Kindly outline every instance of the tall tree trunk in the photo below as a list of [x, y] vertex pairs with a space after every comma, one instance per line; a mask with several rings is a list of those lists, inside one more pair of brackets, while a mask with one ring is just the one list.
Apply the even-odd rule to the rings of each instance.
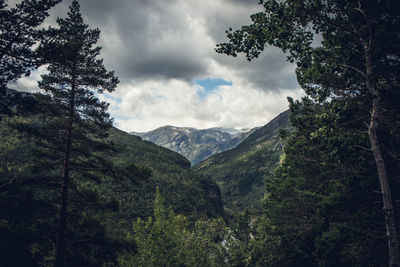
[[389, 180], [384, 161], [378, 136], [379, 123], [381, 120], [382, 101], [378, 90], [373, 79], [373, 68], [371, 50], [371, 42], [368, 43], [370, 44], [364, 43], [364, 47], [366, 64], [366, 85], [372, 97], [373, 102], [372, 106], [370, 122], [368, 129], [368, 133], [371, 147], [375, 161], [378, 173], [383, 201], [383, 210], [385, 219], [387, 239], [388, 239], [389, 259], [389, 267], [400, 267], [399, 254], [399, 247], [395, 219], [394, 208], [390, 189]]
[[56, 267], [64, 267], [66, 241], [65, 237], [66, 229], [67, 211], [68, 195], [69, 181], [70, 161], [72, 142], [73, 121], [74, 115], [75, 81], [74, 75], [72, 76], [71, 91], [71, 97], [69, 105], [69, 110], [68, 123], [66, 131], [66, 142], [64, 156], [64, 161], [62, 181], [62, 195], [61, 206], [59, 214], [60, 217], [58, 235], [58, 239], [56, 249]]
[[383, 158], [377, 133], [379, 122], [379, 115], [381, 107], [380, 108], [381, 101], [379, 96], [374, 96], [373, 103], [373, 107], [371, 115], [371, 119], [368, 132], [371, 145], [371, 149], [373, 153], [375, 160], [378, 172], [382, 195], [383, 201], [383, 210], [385, 218], [386, 229], [388, 242], [389, 254], [389, 266], [394, 267], [400, 266], [399, 259], [399, 249], [395, 219], [394, 209], [391, 194], [388, 176]]

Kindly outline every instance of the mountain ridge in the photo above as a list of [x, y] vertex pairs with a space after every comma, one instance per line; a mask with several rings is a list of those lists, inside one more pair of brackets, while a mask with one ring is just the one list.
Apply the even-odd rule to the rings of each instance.
[[184, 156], [194, 165], [215, 154], [225, 151], [234, 147], [242, 141], [257, 128], [245, 131], [234, 129], [217, 127], [205, 129], [198, 129], [190, 127], [180, 127], [167, 125], [148, 132], [129, 132], [133, 135], [140, 136], [143, 140], [152, 142], [158, 145], [176, 152]]
[[280, 114], [268, 123], [255, 131], [234, 148], [215, 155], [193, 166], [192, 169], [199, 173], [213, 178], [217, 183], [221, 190], [222, 197], [226, 211], [241, 211], [248, 209], [253, 213], [257, 213], [261, 211], [262, 207], [262, 201], [267, 193], [265, 190], [265, 178], [273, 176], [274, 170], [279, 164], [283, 146], [279, 136], [280, 129], [292, 129], [289, 120], [290, 111], [288, 110]]

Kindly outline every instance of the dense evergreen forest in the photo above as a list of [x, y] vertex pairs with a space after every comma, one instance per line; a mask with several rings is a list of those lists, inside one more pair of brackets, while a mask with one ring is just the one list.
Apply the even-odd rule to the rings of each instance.
[[[234, 150], [226, 152], [191, 169], [189, 161], [178, 154], [113, 128], [113, 121], [108, 112], [108, 104], [98, 98], [101, 93], [114, 91], [119, 82], [115, 73], [106, 69], [101, 58], [101, 48], [97, 46], [100, 31], [84, 23], [78, 1], [74, 0], [66, 17], [57, 19], [57, 26], [45, 28], [41, 26], [51, 8], [62, 0], [22, 0], [13, 8], [4, 0], [0, 2], [0, 266], [400, 266], [398, 232], [400, 225], [400, 4], [393, 0], [287, 0], [261, 0], [264, 11], [251, 15], [252, 23], [239, 29], [226, 31], [228, 42], [217, 45], [216, 52], [234, 56], [244, 52], [249, 61], [255, 60], [266, 46], [275, 46], [285, 52], [289, 61], [296, 64], [297, 79], [306, 94], [300, 101], [289, 98], [290, 127], [273, 132], [273, 141], [265, 143], [264, 136], [252, 135]], [[48, 71], [37, 84], [42, 93], [22, 94], [8, 89], [8, 84], [46, 64]], [[257, 191], [251, 191], [247, 174], [255, 183]], [[242, 192], [233, 191], [242, 183]], [[252, 203], [262, 195], [262, 202]], [[246, 208], [238, 208], [237, 203], [242, 203]], [[265, 173], [266, 167], [275, 169]]]

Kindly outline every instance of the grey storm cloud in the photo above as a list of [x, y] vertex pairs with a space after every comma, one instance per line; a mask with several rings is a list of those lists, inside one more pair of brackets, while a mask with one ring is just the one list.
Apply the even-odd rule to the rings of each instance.
[[[283, 52], [276, 48], [266, 48], [259, 58], [249, 63], [242, 54], [236, 58], [219, 54], [214, 51], [218, 43], [227, 41], [225, 30], [229, 28], [237, 29], [251, 23], [250, 15], [263, 10], [258, 0], [90, 0], [79, 0], [85, 23], [91, 28], [99, 28], [101, 32], [99, 43], [103, 48], [101, 54], [108, 69], [115, 71], [121, 82], [114, 93], [101, 95], [101, 99], [110, 103], [110, 112], [113, 117], [117, 127], [126, 131], [147, 131], [165, 125], [187, 126], [198, 128], [221, 127], [250, 128], [262, 125], [287, 108], [287, 95], [297, 98], [301, 97], [302, 93], [296, 80], [293, 64], [288, 63]], [[47, 68], [43, 66], [29, 77], [21, 78], [14, 86], [23, 91], [38, 91], [37, 82]], [[50, 11], [51, 16], [45, 21], [44, 26], [55, 25], [56, 17], [66, 17], [71, 0], [64, 0]], [[210, 92], [194, 82], [205, 78], [222, 79], [233, 82], [228, 86], [221, 86]], [[11, 5], [20, 0], [9, 0]], [[198, 94], [204, 89], [205, 95]]]
[[[200, 58], [199, 52], [193, 51], [193, 47], [188, 43], [182, 45], [181, 40], [168, 40], [168, 33], [172, 38], [178, 34], [190, 34], [181, 31], [186, 31], [184, 22], [170, 5], [177, 1], [143, 1], [139, 0], [133, 1], [116, 0], [112, 1], [106, 0], [81, 0], [81, 10], [91, 27], [98, 27], [102, 30], [101, 35], [101, 43], [103, 47], [103, 56], [107, 64], [117, 72], [121, 79], [173, 78], [191, 80], [193, 76], [203, 74], [206, 67], [204, 60]], [[53, 11], [53, 16], [64, 16], [70, 1], [65, 1]]]
[[264, 91], [276, 91], [298, 89], [299, 87], [295, 74], [294, 65], [290, 64], [286, 61], [286, 56], [277, 48], [268, 48], [257, 59], [253, 59], [250, 63], [242, 54], [237, 57], [229, 57], [225, 55], [214, 55], [213, 58], [222, 65], [228, 65], [233, 69], [235, 69], [251, 83], [257, 88]]
[[[243, 58], [234, 58], [223, 55], [217, 55], [214, 51], [215, 44], [226, 41], [225, 30], [231, 27], [235, 29], [243, 25], [251, 23], [250, 15], [263, 9], [256, 0], [221, 0], [217, 6], [212, 7], [201, 5], [198, 1], [168, 0], [159, 1], [153, 0], [80, 0], [81, 10], [87, 23], [93, 28], [101, 28], [101, 44], [103, 48], [102, 54], [106, 63], [110, 68], [114, 69], [122, 81], [130, 79], [140, 80], [157, 79], [178, 79], [191, 82], [195, 79], [209, 75], [208, 68], [210, 60], [215, 60], [219, 63], [235, 70], [239, 75], [244, 76], [259, 89], [273, 91], [298, 87], [293, 73], [293, 69], [279, 50], [267, 48], [260, 58], [249, 63]], [[213, 42], [213, 46], [205, 45], [206, 41], [196, 34], [188, 24], [196, 17], [202, 18], [206, 34]], [[64, 1], [51, 11], [52, 17], [65, 16], [67, 8], [71, 1]]]

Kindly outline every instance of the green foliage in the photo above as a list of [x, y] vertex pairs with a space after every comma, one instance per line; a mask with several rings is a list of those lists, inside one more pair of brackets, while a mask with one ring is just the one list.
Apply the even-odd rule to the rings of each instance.
[[[216, 217], [223, 214], [219, 189], [213, 181], [190, 170], [190, 162], [182, 156], [167, 149], [157, 146], [152, 143], [144, 141], [140, 138], [123, 132], [116, 129], [111, 129], [109, 139], [113, 144], [118, 152], [112, 156], [113, 163], [121, 169], [128, 165], [133, 164], [137, 167], [139, 172], [137, 177], [142, 177], [141, 182], [137, 182], [137, 179], [121, 181], [121, 184], [109, 180], [101, 187], [104, 195], [117, 199], [120, 204], [121, 219], [123, 219], [127, 225], [138, 217], [145, 218], [152, 215], [153, 203], [155, 195], [155, 187], [158, 186], [162, 194], [165, 196], [167, 205], [172, 207], [178, 213], [183, 214], [194, 220], [199, 217]], [[144, 172], [145, 175], [139, 175]]]
[[[301, 102], [291, 101], [292, 122], [296, 130], [287, 140], [282, 166], [276, 171], [276, 178], [270, 178], [266, 181], [268, 194], [265, 218], [260, 225], [257, 236], [261, 237], [257, 242], [254, 264], [280, 266], [372, 266], [388, 265], [387, 254], [391, 265], [398, 265], [398, 250], [395, 230], [396, 226], [391, 215], [383, 217], [379, 212], [383, 195], [385, 214], [391, 214], [390, 190], [395, 197], [399, 189], [398, 178], [399, 141], [396, 127], [400, 109], [393, 101], [398, 98], [399, 70], [399, 23], [400, 5], [393, 1], [352, 1], [332, 0], [288, 1], [266, 0], [260, 2], [266, 10], [251, 16], [253, 23], [235, 31], [227, 31], [229, 42], [218, 45], [217, 52], [235, 56], [243, 52], [249, 60], [256, 59], [267, 45], [277, 46], [287, 53], [288, 60], [297, 64], [296, 72], [298, 80], [307, 95]], [[386, 168], [393, 179], [388, 179], [384, 173]], [[385, 219], [388, 241], [381, 237], [385, 236], [385, 223]], [[383, 184], [390, 183], [391, 189]], [[381, 184], [380, 191], [377, 176]], [[389, 251], [385, 248], [389, 243]]]
[[[41, 127], [35, 127], [35, 135], [41, 143], [40, 153], [44, 156], [52, 154], [52, 160], [38, 163], [36, 168], [52, 166], [54, 171], [52, 175], [60, 177], [61, 190], [59, 203], [60, 203], [57, 234], [55, 245], [56, 266], [64, 266], [66, 259], [69, 265], [78, 264], [73, 260], [76, 256], [78, 262], [86, 262], [91, 265], [96, 256], [92, 260], [86, 261], [94, 253], [101, 253], [101, 250], [79, 248], [79, 254], [76, 249], [82, 242], [80, 237], [87, 233], [90, 237], [84, 243], [98, 245], [95, 236], [102, 236], [91, 216], [80, 212], [79, 208], [75, 207], [74, 203], [78, 203], [83, 206], [90, 202], [95, 202], [98, 198], [95, 191], [91, 190], [90, 183], [100, 179], [106, 172], [109, 164], [102, 158], [95, 155], [100, 151], [106, 152], [108, 145], [102, 141], [107, 135], [108, 130], [112, 125], [112, 120], [107, 112], [108, 104], [99, 100], [95, 93], [99, 94], [105, 91], [112, 92], [119, 82], [113, 71], [107, 71], [99, 57], [101, 48], [95, 46], [99, 38], [100, 31], [88, 29], [88, 25], [84, 24], [78, 2], [74, 0], [71, 5], [67, 18], [57, 18], [58, 28], [50, 28], [44, 32], [45, 36], [38, 48], [38, 53], [49, 63], [47, 67], [48, 74], [43, 74], [39, 86], [46, 93], [37, 97], [41, 102], [42, 114], [43, 118]], [[80, 232], [70, 226], [71, 220], [80, 226]], [[78, 194], [74, 196], [69, 193], [75, 190]], [[86, 225], [92, 225], [86, 229], [81, 228]], [[76, 209], [77, 217], [73, 216]], [[72, 247], [71, 243], [79, 245]]]
[[235, 214], [235, 217], [230, 221], [229, 226], [230, 235], [226, 243], [228, 247], [229, 256], [228, 260], [229, 266], [249, 266], [250, 262], [250, 252], [251, 247], [250, 245], [254, 237], [253, 228], [254, 219], [251, 219], [250, 214], [248, 210]]
[[[79, 258], [79, 254], [70, 254], [77, 256], [73, 260], [76, 267], [85, 262], [86, 266], [94, 265], [98, 266], [105, 262], [113, 262], [116, 252], [126, 250], [132, 253], [135, 249], [134, 243], [122, 240], [131, 229], [131, 222], [138, 218], [144, 218], [151, 215], [156, 184], [160, 187], [161, 193], [166, 196], [166, 205], [171, 206], [178, 212], [186, 215], [191, 223], [201, 217], [216, 216], [223, 215], [218, 188], [215, 183], [198, 174], [193, 173], [190, 169], [190, 162], [178, 154], [113, 128], [107, 140], [112, 146], [112, 150], [99, 151], [85, 158], [85, 162], [92, 162], [101, 158], [103, 163], [109, 162], [108, 167], [97, 172], [76, 172], [73, 176], [73, 185], [70, 192], [70, 199], [68, 236], [72, 243], [70, 249], [78, 250], [86, 256], [86, 260]], [[44, 139], [35, 137], [28, 130], [38, 131], [47, 119], [40, 116], [33, 118], [15, 117], [2, 120], [0, 160], [1, 164], [0, 188], [0, 206], [2, 239], [0, 243], [1, 247], [2, 260], [8, 260], [15, 265], [51, 264], [54, 259], [53, 244], [56, 240], [57, 222], [57, 206], [53, 204], [59, 202], [58, 191], [60, 162], [54, 159], [56, 153], [47, 153], [43, 146]], [[75, 240], [88, 240], [92, 242], [74, 243]], [[19, 127], [17, 131], [15, 125], [26, 127], [23, 131]]]
[[212, 177], [220, 186], [225, 208], [228, 211], [236, 212], [248, 209], [253, 213], [259, 213], [262, 208], [262, 201], [266, 193], [265, 188], [265, 178], [273, 176], [274, 169], [278, 166], [279, 158], [282, 153], [279, 135], [279, 130], [285, 128], [290, 128], [288, 119], [289, 111], [283, 113], [263, 127], [257, 130], [236, 147], [233, 149], [216, 155], [204, 161], [193, 167], [194, 170], [205, 175]]
[[[44, 149], [38, 146], [34, 136], [15, 130], [15, 123], [26, 125], [32, 123], [31, 119], [16, 117], [10, 119], [5, 119], [1, 122], [2, 136], [0, 159], [1, 164], [0, 171], [0, 205], [2, 222], [1, 226], [2, 238], [0, 243], [2, 256], [0, 262], [6, 266], [47, 266], [53, 265], [58, 219], [57, 215], [59, 199], [59, 177], [57, 160], [48, 160], [43, 153]], [[115, 260], [114, 251], [108, 247], [113, 242], [105, 232], [101, 220], [117, 207], [101, 196], [94, 189], [95, 182], [88, 181], [84, 175], [76, 173], [73, 177], [74, 181], [70, 191], [69, 221], [67, 235], [70, 252], [68, 261], [70, 265], [77, 266], [81, 264], [88, 266], [99, 265], [103, 262]], [[118, 244], [114, 244], [116, 248]]]
[[[48, 95], [37, 95], [39, 114], [31, 117], [14, 117], [1, 119], [0, 168], [0, 264], [8, 266], [46, 266], [54, 264], [58, 230], [59, 193], [61, 170], [71, 169], [67, 215], [66, 244], [67, 266], [111, 266], [117, 264], [116, 253], [120, 265], [129, 266], [388, 266], [386, 231], [381, 212], [381, 195], [376, 177], [376, 168], [363, 121], [370, 121], [369, 107], [379, 96], [383, 106], [378, 134], [395, 201], [399, 201], [400, 186], [398, 180], [400, 171], [399, 100], [399, 6], [390, 1], [299, 1], [261, 1], [266, 11], [252, 16], [253, 24], [234, 32], [228, 31], [229, 43], [220, 45], [218, 51], [233, 55], [244, 51], [249, 59], [256, 58], [266, 45], [274, 45], [288, 52], [289, 61], [296, 62], [298, 80], [308, 96], [299, 101], [290, 100], [291, 122], [296, 131], [278, 129], [288, 126], [288, 112], [251, 135], [235, 149], [216, 156], [196, 166], [197, 174], [191, 171], [189, 162], [177, 154], [111, 128], [112, 121], [106, 111], [107, 105], [96, 98], [95, 92], [112, 91], [118, 81], [111, 72], [106, 71], [101, 60], [96, 59], [100, 52], [100, 47], [94, 47], [99, 35], [99, 30], [89, 30], [82, 20], [77, 2], [73, 1], [68, 18], [58, 20], [59, 27], [40, 33], [45, 37], [37, 52], [51, 64], [40, 85]], [[30, 47], [36, 40], [30, 35], [24, 35], [28, 28], [20, 20], [22, 41], [13, 45], [21, 50], [12, 51], [0, 46], [2, 84], [27, 72], [34, 65]], [[2, 28], [30, 15], [36, 3], [47, 3], [32, 22], [35, 27], [43, 20], [49, 7], [58, 1], [25, 1], [10, 12], [4, 1], [0, 1]], [[223, 214], [219, 189], [210, 178], [214, 178], [221, 186], [226, 205], [230, 211], [251, 210], [233, 217], [228, 227], [219, 216]], [[17, 60], [17, 51], [27, 51], [28, 65]], [[265, 203], [263, 215], [253, 220], [249, 214], [259, 213], [263, 199]], [[372, 56], [374, 71], [368, 70], [367, 53]], [[323, 37], [320, 44], [312, 45], [314, 33]], [[365, 90], [371, 82], [379, 91], [375, 92]], [[400, 210], [395, 206], [398, 223]], [[69, 142], [71, 153], [65, 153]], [[135, 220], [132, 233], [129, 224]]]
[[154, 220], [150, 216], [147, 221], [143, 221], [139, 218], [133, 227], [135, 232], [135, 238], [138, 248], [138, 253], [135, 259], [135, 266], [179, 266], [178, 251], [178, 247], [181, 235], [183, 232], [185, 221], [183, 216], [176, 216], [171, 209], [167, 210], [164, 205], [163, 201], [158, 188], [154, 202]]
[[[385, 227], [381, 213], [381, 196], [376, 193], [379, 189], [373, 158], [370, 152], [363, 147], [368, 143], [360, 117], [365, 116], [363, 107], [356, 103], [347, 103], [343, 101], [332, 101], [323, 105], [318, 105], [305, 98], [300, 102], [291, 102], [292, 116], [291, 120], [296, 129], [287, 139], [285, 149], [285, 159], [276, 172], [276, 177], [266, 180], [268, 194], [264, 216], [259, 220], [251, 250], [251, 257], [254, 265], [291, 266], [379, 266], [387, 263], [387, 250], [385, 236]], [[393, 183], [393, 192], [398, 192], [400, 188], [399, 184]]]
[[[15, 202], [5, 216], [6, 232], [10, 239], [19, 234], [14, 228], [23, 226], [29, 229], [25, 234], [25, 241], [20, 245], [32, 255], [26, 258], [39, 265], [52, 265], [57, 258], [57, 266], [64, 266], [64, 258], [68, 266], [97, 266], [109, 261], [115, 261], [114, 250], [106, 248], [111, 241], [99, 219], [115, 206], [106, 199], [100, 196], [93, 185], [101, 180], [107, 172], [107, 161], [95, 153], [109, 151], [110, 146], [102, 141], [111, 125], [112, 121], [106, 111], [108, 104], [99, 101], [90, 89], [94, 89], [100, 94], [103, 90], [112, 91], [118, 82], [112, 72], [106, 72], [101, 60], [96, 59], [101, 49], [97, 47], [93, 48], [99, 37], [99, 30], [88, 30], [81, 17], [78, 3], [74, 1], [67, 19], [58, 19], [59, 29], [51, 28], [41, 33], [46, 37], [38, 48], [39, 53], [49, 63], [48, 74], [42, 76], [43, 80], [39, 84], [48, 94], [37, 96], [38, 108], [36, 118], [31, 118], [20, 121], [10, 121], [23, 142], [11, 144], [5, 142], [6, 148], [10, 150], [27, 145], [30, 149], [26, 162], [11, 161], [2, 155], [5, 163], [0, 171], [13, 177], [16, 182], [8, 185], [2, 194], [4, 208], [13, 196], [19, 200], [23, 194], [29, 195], [28, 199]], [[18, 208], [28, 203], [33, 213], [29, 221], [25, 217], [28, 213]], [[11, 264], [18, 262], [18, 258], [10, 258]]]
[[41, 36], [40, 32], [37, 28], [44, 20], [48, 15], [48, 10], [61, 1], [59, 0], [43, 0], [37, 1], [27, 0], [19, 1], [16, 6], [11, 8], [5, 0], [0, 0], [0, 114], [4, 113], [9, 114], [9, 106], [13, 106], [16, 102], [6, 93], [7, 83], [17, 79], [24, 75], [29, 75], [31, 70], [40, 66], [43, 62], [38, 54], [31, 47], [38, 42]]
[[222, 219], [199, 219], [191, 225], [184, 215], [176, 215], [171, 208], [166, 208], [162, 197], [158, 188], [154, 202], [154, 217], [150, 217], [146, 220], [139, 219], [133, 224], [134, 234], [128, 235], [128, 239], [135, 241], [137, 245], [137, 253], [133, 254], [125, 253], [120, 256], [120, 265], [127, 266], [244, 266], [247, 254], [243, 252], [249, 241], [250, 237], [248, 230], [248, 214], [243, 215], [237, 222], [232, 231], [226, 226]]

